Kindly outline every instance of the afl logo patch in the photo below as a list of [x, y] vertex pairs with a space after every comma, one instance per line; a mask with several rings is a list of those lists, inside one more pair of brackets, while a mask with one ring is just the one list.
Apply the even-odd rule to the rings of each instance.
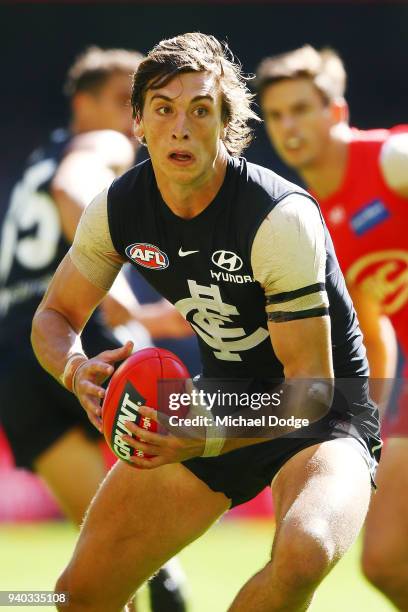
[[163, 270], [169, 266], [169, 259], [167, 255], [156, 246], [148, 243], [136, 243], [126, 247], [125, 252], [129, 259], [139, 265], [152, 270]]

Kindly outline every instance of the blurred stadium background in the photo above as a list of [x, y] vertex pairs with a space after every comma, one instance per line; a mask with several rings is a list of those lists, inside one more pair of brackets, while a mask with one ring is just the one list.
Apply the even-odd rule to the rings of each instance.
[[[402, 2], [236, 2], [232, 0], [221, 2], [86, 2], [68, 3], [56, 1], [48, 3], [2, 3], [0, 7], [2, 72], [0, 178], [0, 220], [5, 209], [9, 192], [27, 155], [50, 130], [67, 122], [67, 106], [61, 91], [66, 70], [78, 53], [89, 45], [132, 48], [146, 52], [159, 39], [187, 31], [200, 30], [228, 41], [247, 72], [253, 72], [261, 58], [308, 43], [318, 47], [331, 46], [343, 56], [349, 76], [347, 96], [351, 109], [351, 123], [363, 128], [390, 126], [407, 121], [408, 75], [408, 5]], [[44, 490], [38, 488], [36, 480], [25, 472], [13, 470], [5, 444], [0, 442], [0, 590], [23, 589], [51, 589], [57, 574], [70, 556], [76, 537], [75, 529], [60, 519], [55, 506]], [[226, 518], [180, 556], [189, 581], [192, 612], [223, 612], [246, 577], [259, 568], [268, 555], [273, 531], [272, 510], [268, 499], [264, 496], [249, 507]], [[390, 605], [365, 582], [359, 570], [359, 542], [323, 584], [312, 607], [315, 612], [359, 611], [367, 609], [377, 612], [391, 610]], [[271, 167], [289, 178], [293, 178], [275, 157], [260, 126], [247, 155], [250, 160]]]

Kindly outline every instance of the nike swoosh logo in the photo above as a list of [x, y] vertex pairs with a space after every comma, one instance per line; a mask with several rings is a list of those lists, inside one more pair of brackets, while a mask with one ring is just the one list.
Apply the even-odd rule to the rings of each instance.
[[184, 257], [191, 254], [198, 253], [199, 251], [200, 250], [183, 251], [182, 248], [180, 248], [178, 254], [180, 257]]

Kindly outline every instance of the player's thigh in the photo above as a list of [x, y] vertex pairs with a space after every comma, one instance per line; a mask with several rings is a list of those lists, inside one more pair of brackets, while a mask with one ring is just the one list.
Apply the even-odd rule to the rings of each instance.
[[324, 542], [332, 548], [331, 554], [336, 558], [342, 555], [352, 543], [360, 530], [367, 512], [371, 493], [371, 484], [370, 475], [366, 462], [360, 453], [357, 440], [352, 443], [345, 439], [337, 439], [320, 443], [304, 449], [291, 458], [282, 468], [272, 484], [277, 522], [276, 545], [280, 538], [309, 534], [312, 541]]
[[230, 501], [223, 493], [216, 493], [181, 464], [169, 464], [153, 470], [137, 470], [119, 461], [108, 475], [89, 508], [72, 560], [65, 574], [66, 586], [74, 585], [76, 590], [94, 598], [103, 590], [103, 597], [111, 601], [124, 601], [146, 579], [177, 552], [204, 532], [229, 507]]
[[89, 438], [80, 427], [76, 427], [69, 430], [61, 436], [35, 460], [34, 465], [36, 471], [47, 483], [67, 516], [77, 524], [80, 525], [87, 509], [106, 473], [105, 462], [98, 442]]
[[408, 550], [407, 546], [408, 534], [408, 438], [390, 438], [383, 452], [382, 458], [378, 468], [377, 479], [378, 489], [371, 502], [370, 509], [367, 517], [364, 544], [364, 550], [365, 556], [380, 556], [384, 558], [389, 558], [394, 562], [408, 560]]

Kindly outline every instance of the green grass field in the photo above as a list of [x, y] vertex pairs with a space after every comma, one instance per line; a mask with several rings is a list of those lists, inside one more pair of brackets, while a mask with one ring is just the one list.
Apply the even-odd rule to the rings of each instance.
[[[235, 521], [218, 523], [200, 539], [182, 552], [180, 558], [188, 578], [191, 595], [191, 612], [225, 612], [234, 595], [247, 578], [262, 566], [267, 558], [274, 529], [269, 521]], [[56, 522], [32, 525], [4, 525], [0, 527], [0, 590], [14, 590], [52, 589], [56, 576], [69, 558], [76, 538], [76, 532], [69, 524]], [[389, 612], [394, 609], [362, 577], [357, 563], [361, 544], [357, 543], [333, 571], [320, 588], [311, 608], [313, 612], [384, 612]], [[141, 596], [141, 612], [149, 610], [145, 591]], [[52, 608], [24, 606], [24, 610], [49, 610]]]

